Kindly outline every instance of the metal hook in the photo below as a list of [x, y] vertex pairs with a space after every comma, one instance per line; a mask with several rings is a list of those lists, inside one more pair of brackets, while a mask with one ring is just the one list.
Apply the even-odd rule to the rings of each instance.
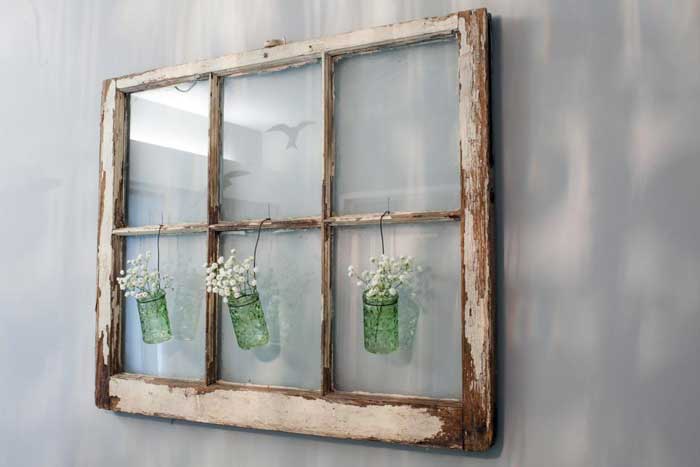
[[174, 87], [176, 90], [182, 93], [186, 93], [193, 89], [197, 83], [197, 79], [196, 79], [194, 80], [193, 80], [190, 86], [186, 89], [180, 89], [177, 84]]
[[390, 199], [388, 196], [387, 201], [387, 210], [380, 216], [380, 220], [379, 224], [380, 228], [380, 235], [381, 239], [382, 255], [386, 254], [385, 253], [384, 241], [383, 230], [383, 219], [386, 215], [390, 215]]
[[[261, 229], [264, 222], [269, 221], [271, 221], [270, 212], [270, 205], [268, 202], [268, 217], [262, 220], [258, 226], [257, 233], [256, 241], [254, 249], [253, 264], [254, 269], [256, 265], [257, 250], [260, 237], [261, 233]], [[255, 279], [255, 271], [253, 271], [253, 276]]]
[[163, 225], [163, 213], [161, 213], [161, 222], [158, 229], [157, 238], [157, 268], [159, 279], [160, 277], [160, 238], [161, 232]]

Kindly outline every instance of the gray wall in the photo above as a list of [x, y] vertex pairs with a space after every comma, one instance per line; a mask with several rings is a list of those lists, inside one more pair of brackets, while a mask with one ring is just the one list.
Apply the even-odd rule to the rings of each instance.
[[497, 445], [485, 455], [463, 455], [231, 429], [111, 414], [94, 408], [92, 394], [99, 101], [102, 78], [253, 48], [276, 36], [296, 40], [480, 6], [478, 1], [186, 1], [0, 0], [0, 265], [0, 465], [13, 466], [389, 466], [690, 466], [698, 460], [700, 309], [699, 195], [700, 5], [692, 1], [486, 1], [493, 15], [494, 152], [497, 164], [499, 380]]

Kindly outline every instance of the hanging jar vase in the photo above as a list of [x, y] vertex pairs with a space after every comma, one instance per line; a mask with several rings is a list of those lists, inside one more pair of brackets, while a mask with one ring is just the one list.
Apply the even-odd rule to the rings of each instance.
[[259, 295], [257, 291], [250, 294], [228, 299], [228, 306], [238, 346], [242, 349], [246, 350], [265, 345], [269, 342], [269, 333], [262, 307], [260, 301]]
[[241, 349], [248, 350], [268, 344], [270, 339], [267, 325], [257, 288], [257, 269], [255, 261], [262, 225], [269, 217], [259, 223], [255, 246], [254, 255], [240, 262], [236, 257], [236, 250], [232, 249], [228, 258], [220, 257], [210, 265], [205, 265], [207, 274], [206, 279], [207, 292], [218, 294], [228, 307], [237, 343]]
[[148, 266], [151, 256], [150, 251], [143, 255], [139, 254], [137, 258], [127, 261], [127, 272], [121, 271], [117, 281], [121, 289], [125, 291], [125, 297], [134, 297], [136, 300], [143, 340], [147, 344], [158, 344], [170, 340], [172, 335], [167, 306], [165, 289], [170, 288], [171, 279], [166, 275], [162, 275], [157, 271], [149, 271]]
[[168, 313], [165, 293], [161, 291], [154, 296], [142, 299], [137, 299], [137, 303], [142, 333], [143, 341], [148, 344], [158, 344], [170, 340], [172, 336]]
[[348, 276], [352, 279], [357, 281], [357, 286], [362, 287], [364, 349], [373, 354], [386, 354], [396, 351], [399, 347], [399, 290], [409, 279], [416, 269], [413, 258], [403, 256], [399, 258], [389, 257], [384, 254], [383, 218], [391, 212], [387, 209], [380, 218], [379, 223], [381, 239], [382, 254], [379, 258], [371, 257], [370, 262], [374, 268], [360, 273], [356, 272], [353, 266], [348, 266]]
[[398, 312], [398, 295], [387, 297], [369, 297], [365, 291], [362, 296], [363, 302], [364, 346], [368, 352], [375, 354], [385, 354], [390, 353], [398, 349], [399, 339]]

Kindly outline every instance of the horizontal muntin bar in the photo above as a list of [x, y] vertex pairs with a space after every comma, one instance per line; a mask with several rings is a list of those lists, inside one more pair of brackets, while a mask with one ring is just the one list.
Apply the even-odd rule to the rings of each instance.
[[197, 233], [207, 232], [209, 226], [205, 223], [184, 223], [182, 224], [152, 225], [126, 227], [113, 229], [112, 234], [116, 236], [129, 236], [152, 235], [158, 234], [159, 230], [162, 235]]
[[[384, 217], [383, 222], [388, 224], [422, 222], [449, 221], [457, 221], [461, 219], [462, 215], [461, 210], [454, 210], [452, 211], [435, 211], [413, 212], [391, 212]], [[333, 226], [352, 225], [360, 225], [375, 224], [379, 223], [382, 213], [371, 213], [369, 214], [358, 214], [335, 216], [325, 219], [324, 222]]]
[[[321, 226], [322, 221], [319, 215], [314, 217], [303, 217], [267, 220], [262, 223], [262, 229], [300, 229], [317, 228]], [[264, 219], [251, 219], [247, 220], [219, 222], [208, 227], [211, 229], [220, 232], [246, 230], [256, 230]]]

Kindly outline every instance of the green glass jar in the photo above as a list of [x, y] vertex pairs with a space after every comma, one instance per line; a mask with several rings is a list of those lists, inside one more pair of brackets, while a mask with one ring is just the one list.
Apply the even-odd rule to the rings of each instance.
[[137, 299], [137, 304], [141, 326], [143, 341], [148, 344], [158, 344], [170, 340], [172, 336], [168, 314], [165, 292], [161, 292], [152, 297], [144, 299]]
[[240, 348], [246, 350], [265, 345], [269, 342], [269, 333], [265, 318], [260, 301], [258, 293], [254, 293], [236, 298], [229, 298], [228, 302], [229, 310], [237, 342]]
[[375, 354], [385, 354], [390, 353], [398, 349], [399, 340], [398, 319], [398, 295], [389, 298], [381, 297], [368, 297], [364, 292], [363, 297], [364, 343], [365, 349], [369, 352]]

